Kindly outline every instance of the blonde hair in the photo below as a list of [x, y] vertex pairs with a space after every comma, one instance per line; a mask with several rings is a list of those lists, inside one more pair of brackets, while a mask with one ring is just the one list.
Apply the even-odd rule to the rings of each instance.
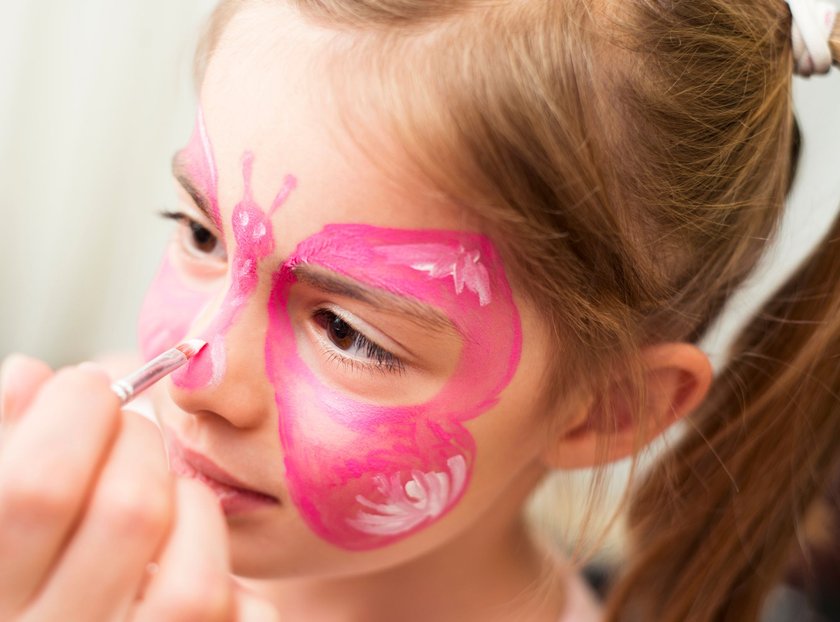
[[[366, 62], [373, 69], [369, 100], [358, 107], [381, 111], [418, 167], [440, 189], [472, 210], [499, 244], [514, 278], [514, 288], [540, 306], [561, 356], [545, 376], [547, 406], [580, 385], [595, 390], [616, 377], [631, 377], [637, 405], [644, 403], [640, 347], [654, 342], [696, 341], [755, 264], [778, 225], [796, 166], [799, 140], [791, 99], [792, 64], [790, 15], [784, 0], [636, 0], [632, 3], [576, 0], [291, 0], [306, 17], [345, 35], [334, 62]], [[669, 621], [754, 619], [794, 540], [795, 526], [827, 477], [840, 429], [837, 355], [840, 339], [840, 242], [837, 222], [826, 242], [747, 328], [704, 404], [691, 417], [694, 430], [646, 474], [633, 498], [630, 514], [635, 551], [624, 577], [611, 595], [608, 618]], [[199, 72], [228, 21], [246, 0], [226, 0], [217, 10], [199, 60]], [[835, 31], [831, 49], [840, 58], [840, 35]], [[631, 416], [644, 425], [645, 415], [639, 406]]]

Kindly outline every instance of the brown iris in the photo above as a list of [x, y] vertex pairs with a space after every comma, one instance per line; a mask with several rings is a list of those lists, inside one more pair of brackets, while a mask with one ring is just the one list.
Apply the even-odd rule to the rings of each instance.
[[337, 347], [342, 350], [347, 350], [351, 348], [356, 341], [358, 334], [348, 323], [330, 311], [326, 310], [319, 310], [315, 315], [316, 323], [325, 330], [331, 342]]
[[214, 251], [218, 242], [217, 237], [210, 231], [199, 223], [192, 221], [189, 224], [195, 248], [200, 251], [208, 254]]

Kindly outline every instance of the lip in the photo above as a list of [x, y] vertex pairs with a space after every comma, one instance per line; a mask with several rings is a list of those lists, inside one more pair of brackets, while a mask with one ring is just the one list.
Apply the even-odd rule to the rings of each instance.
[[178, 476], [193, 478], [207, 485], [216, 495], [225, 514], [231, 516], [280, 505], [280, 501], [275, 497], [249, 487], [202, 454], [183, 445], [171, 431], [168, 438], [170, 470]]

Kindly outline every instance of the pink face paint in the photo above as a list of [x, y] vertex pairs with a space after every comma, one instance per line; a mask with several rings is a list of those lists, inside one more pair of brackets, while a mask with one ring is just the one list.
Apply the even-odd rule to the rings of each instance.
[[415, 270], [427, 273], [432, 278], [452, 278], [456, 293], [460, 294], [465, 287], [478, 296], [481, 307], [491, 302], [491, 293], [488, 273], [481, 261], [480, 251], [475, 249], [468, 251], [460, 243], [456, 246], [437, 243], [426, 243], [424, 244], [398, 244], [379, 247], [377, 251], [389, 264], [409, 266]]
[[[300, 243], [283, 268], [275, 274], [269, 306], [269, 327], [266, 345], [266, 368], [275, 390], [289, 491], [310, 527], [323, 538], [344, 549], [363, 550], [386, 545], [420, 530], [444, 515], [463, 496], [475, 457], [475, 442], [463, 423], [492, 407], [516, 370], [521, 350], [520, 321], [500, 259], [489, 239], [477, 234], [426, 230], [400, 230], [358, 225], [332, 225]], [[388, 407], [354, 401], [340, 391], [324, 384], [299, 356], [286, 304], [294, 279], [292, 268], [299, 263], [315, 264], [368, 285], [435, 306], [449, 318], [463, 337], [462, 355], [453, 375], [435, 397], [423, 404]]]
[[141, 352], [145, 359], [150, 359], [175, 345], [187, 335], [195, 318], [210, 299], [210, 294], [190, 288], [180, 277], [167, 254], [148, 292], [141, 309], [138, 323]]
[[258, 282], [258, 269], [260, 261], [271, 255], [275, 248], [270, 217], [284, 202], [295, 186], [295, 178], [287, 176], [268, 214], [264, 213], [253, 199], [251, 184], [253, 157], [249, 152], [243, 156], [243, 179], [244, 185], [243, 198], [234, 208], [232, 216], [232, 227], [235, 249], [231, 265], [231, 283], [222, 305], [207, 328], [200, 335], [208, 343], [208, 347], [183, 367], [171, 375], [173, 382], [178, 387], [192, 390], [219, 383], [225, 371], [226, 359], [224, 340], [228, 331], [245, 305], [256, 290]]
[[179, 153], [179, 157], [182, 161], [191, 182], [202, 196], [208, 201], [210, 214], [218, 231], [223, 231], [218, 202], [218, 174], [204, 119], [203, 111], [199, 107], [192, 136], [186, 147]]

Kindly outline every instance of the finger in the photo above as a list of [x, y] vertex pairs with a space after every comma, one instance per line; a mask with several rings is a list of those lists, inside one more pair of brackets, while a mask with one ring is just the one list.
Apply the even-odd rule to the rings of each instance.
[[[53, 620], [66, 619], [68, 612], [77, 612], [86, 619], [97, 620], [125, 619], [145, 575], [146, 566], [159, 550], [167, 535], [173, 518], [174, 492], [173, 480], [168, 471], [160, 432], [151, 422], [131, 413], [126, 413], [121, 430], [98, 480], [81, 523], [46, 584], [27, 608], [27, 613], [37, 620]], [[96, 598], [90, 598], [90, 586], [96, 586]]]
[[201, 620], [208, 622], [228, 622], [235, 619], [235, 604], [229, 566], [227, 527], [216, 497], [206, 486], [193, 480], [179, 479], [176, 483], [176, 517], [173, 529], [158, 562], [159, 570], [152, 576], [132, 619], [138, 622], [155, 622], [163, 619], [173, 622]]
[[0, 370], [0, 422], [6, 427], [14, 423], [29, 405], [38, 390], [53, 374], [52, 370], [44, 363], [36, 359], [22, 355], [16, 354], [6, 358]]
[[30, 407], [16, 425], [14, 433], [6, 439], [0, 457], [0, 620], [10, 619], [32, 596], [45, 579], [80, 517], [87, 497], [120, 426], [119, 402], [109, 387], [110, 383], [104, 374], [76, 369], [62, 371], [46, 382], [34, 398]]

